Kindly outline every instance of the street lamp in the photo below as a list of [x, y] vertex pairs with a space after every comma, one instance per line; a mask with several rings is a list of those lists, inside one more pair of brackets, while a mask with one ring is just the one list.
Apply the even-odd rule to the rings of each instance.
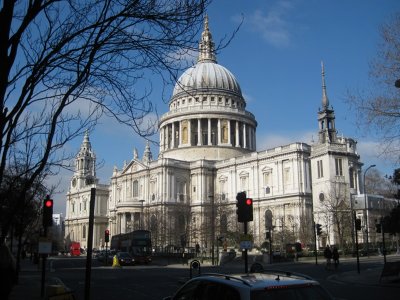
[[365, 228], [366, 238], [366, 249], [367, 255], [369, 258], [369, 246], [368, 227], [368, 217], [367, 212], [368, 214], [367, 207], [367, 201], [366, 186], [365, 179], [367, 171], [372, 168], [376, 166], [375, 163], [374, 165], [370, 165], [364, 172], [363, 183], [364, 187], [364, 191], [365, 217], [365, 222], [366, 230]]

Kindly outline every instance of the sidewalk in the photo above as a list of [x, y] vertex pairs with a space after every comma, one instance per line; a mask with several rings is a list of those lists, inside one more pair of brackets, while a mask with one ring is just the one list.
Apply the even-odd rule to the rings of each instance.
[[18, 284], [14, 286], [9, 296], [9, 300], [17, 300], [28, 299], [37, 300], [41, 299], [41, 272], [39, 264], [33, 264], [33, 261], [28, 259], [24, 259], [26, 260], [21, 260], [20, 265], [20, 269]]
[[[41, 264], [34, 264], [30, 259], [25, 259], [20, 262], [20, 269], [18, 284], [14, 285], [14, 286], [9, 296], [9, 300], [35, 300], [48, 299], [41, 296], [41, 281], [42, 275]], [[49, 286], [50, 284], [53, 290], [60, 290], [60, 285], [63, 286], [62, 282], [56, 277], [52, 276], [47, 265], [46, 274], [46, 281], [44, 287], [44, 294], [46, 294], [46, 289], [50, 291]]]
[[350, 271], [332, 275], [328, 277], [328, 280], [340, 283], [353, 284], [372, 286], [382, 286], [389, 287], [400, 288], [400, 277], [398, 276], [385, 277], [381, 278], [383, 268], [383, 264], [382, 267], [378, 267], [364, 270], [360, 270], [360, 274], [358, 271]]

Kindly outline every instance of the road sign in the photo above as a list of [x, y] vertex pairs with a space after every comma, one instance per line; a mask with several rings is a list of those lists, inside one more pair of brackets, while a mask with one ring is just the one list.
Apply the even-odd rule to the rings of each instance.
[[38, 253], [41, 254], [51, 254], [52, 247], [52, 243], [51, 241], [47, 241], [43, 242], [39, 241], [38, 248]]
[[240, 249], [251, 249], [253, 248], [253, 244], [252, 241], [241, 241], [240, 244]]
[[252, 249], [253, 247], [253, 235], [251, 234], [241, 234], [240, 237], [240, 249]]

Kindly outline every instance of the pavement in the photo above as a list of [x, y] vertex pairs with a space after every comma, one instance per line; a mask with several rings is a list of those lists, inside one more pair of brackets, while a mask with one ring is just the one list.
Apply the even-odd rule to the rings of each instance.
[[[12, 291], [9, 296], [9, 300], [20, 300], [65, 299], [74, 299], [69, 297], [47, 297], [46, 294], [64, 289], [62, 281], [58, 278], [54, 276], [50, 269], [46, 269], [46, 281], [44, 289], [44, 297], [41, 296], [41, 279], [42, 275], [41, 268], [41, 264], [34, 264], [30, 259], [21, 260], [20, 266], [21, 268], [18, 283], [14, 286]], [[383, 268], [383, 263], [382, 266], [378, 266], [370, 269], [362, 269], [360, 273], [356, 272], [358, 270], [345, 272], [336, 272], [328, 277], [327, 280], [339, 283], [340, 284], [356, 284], [360, 285], [393, 287], [394, 288], [400, 288], [400, 275], [395, 276], [381, 277]], [[187, 265], [178, 264], [170, 265], [167, 267], [187, 268]], [[396, 259], [400, 263], [400, 261]]]

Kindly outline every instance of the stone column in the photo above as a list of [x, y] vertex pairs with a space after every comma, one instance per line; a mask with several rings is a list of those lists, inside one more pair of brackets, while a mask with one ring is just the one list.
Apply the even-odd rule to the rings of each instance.
[[198, 146], [202, 145], [201, 136], [201, 119], [198, 119], [198, 139], [197, 144]]
[[122, 223], [121, 230], [122, 232], [120, 233], [126, 233], [126, 213], [122, 213], [121, 223]]
[[172, 138], [171, 143], [171, 147], [172, 149], [175, 148], [175, 124], [176, 123], [172, 122], [171, 131], [172, 129], [171, 140]]
[[179, 140], [178, 149], [182, 144], [182, 121], [179, 121], [179, 137], [178, 142]]
[[192, 146], [190, 145], [192, 145], [191, 140], [191, 121], [189, 118], [188, 123], [188, 145]]
[[227, 121], [228, 125], [227, 128], [228, 134], [228, 138], [227, 140], [229, 145], [232, 145], [231, 140], [231, 122], [228, 118]]
[[235, 128], [235, 138], [236, 136], [235, 146], [238, 147], [240, 146], [239, 139], [240, 141], [239, 136], [240, 136], [239, 131], [239, 121], [236, 121]]
[[247, 148], [246, 132], [246, 123], [243, 123], [243, 148]]
[[217, 132], [217, 145], [220, 145], [221, 143], [221, 121], [222, 120], [218, 119]]
[[208, 145], [212, 145], [211, 136], [211, 120], [212, 119], [208, 118]]
[[162, 128], [160, 128], [160, 141], [159, 152], [162, 152], [164, 149], [164, 127]]

